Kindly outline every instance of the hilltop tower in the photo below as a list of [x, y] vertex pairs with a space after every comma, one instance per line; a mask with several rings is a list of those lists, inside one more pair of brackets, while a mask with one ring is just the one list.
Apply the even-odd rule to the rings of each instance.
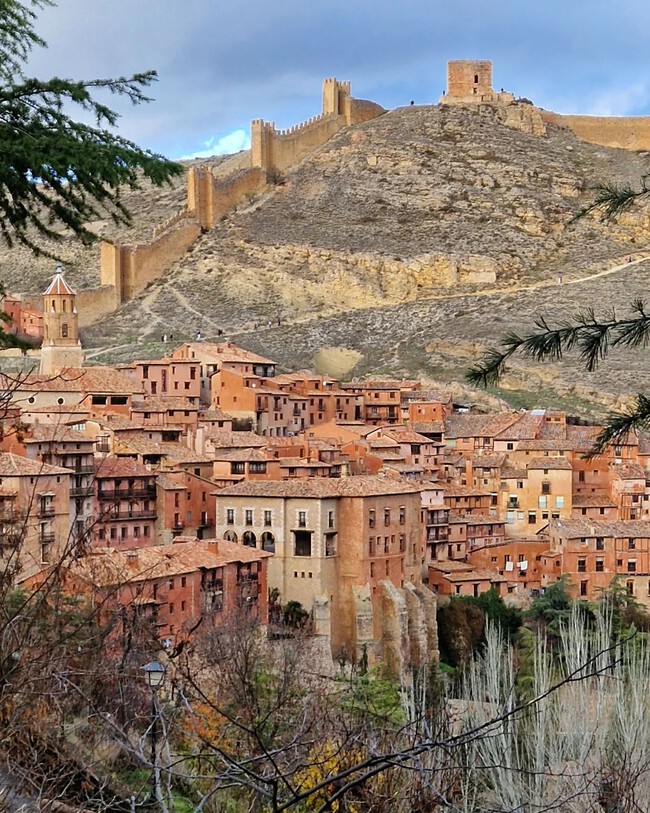
[[439, 101], [444, 104], [452, 104], [509, 103], [515, 100], [513, 95], [503, 91], [495, 92], [492, 85], [492, 62], [488, 60], [452, 60], [447, 63], [447, 90]]
[[65, 280], [61, 266], [57, 264], [56, 272], [49, 286], [43, 294], [43, 340], [41, 354], [40, 373], [50, 375], [56, 374], [67, 368], [77, 368], [83, 366], [83, 353], [78, 334], [78, 315], [75, 302], [76, 293]]

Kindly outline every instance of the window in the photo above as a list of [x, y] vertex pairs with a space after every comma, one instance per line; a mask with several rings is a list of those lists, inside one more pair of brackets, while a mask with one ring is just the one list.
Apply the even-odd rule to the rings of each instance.
[[123, 539], [127, 538], [128, 532], [128, 531], [127, 527], [123, 526], [122, 528], [121, 526], [121, 539]]
[[384, 510], [384, 523], [385, 527], [390, 525], [390, 509], [386, 508]]
[[584, 483], [585, 481], [585, 472], [586, 471], [582, 470], [578, 472], [578, 480], [580, 483]]
[[598, 572], [603, 572], [604, 570], [604, 560], [601, 558], [597, 558], [595, 562], [595, 571]]
[[514, 524], [515, 520], [515, 512], [513, 511], [508, 511], [506, 515], [508, 524]]
[[113, 540], [117, 538], [117, 530], [115, 527], [111, 527], [110, 530], [110, 539]]
[[555, 508], [558, 509], [563, 509], [564, 507], [564, 496], [556, 496], [555, 499]]
[[629, 595], [634, 595], [634, 581], [629, 579], [626, 583], [626, 590]]
[[304, 511], [299, 511], [298, 514], [298, 527], [303, 528], [305, 528], [307, 523], [306, 520], [306, 512]]
[[260, 461], [255, 462], [250, 462], [249, 467], [250, 473], [266, 473], [267, 469], [267, 465], [266, 462]]
[[601, 551], [605, 549], [604, 538], [600, 537], [596, 537], [596, 550], [597, 550]]
[[328, 511], [328, 528], [333, 528], [334, 526], [334, 512], [332, 511]]
[[245, 512], [245, 524], [249, 526], [253, 524], [253, 510], [251, 509], [246, 509]]
[[369, 518], [368, 516], [369, 526], [371, 528], [375, 527], [375, 510], [370, 508], [369, 513]]
[[376, 563], [372, 562], [370, 564], [370, 574], [371, 578], [375, 576], [375, 564]]
[[185, 576], [182, 576], [181, 579], [181, 587], [183, 588], [187, 587], [186, 586], [187, 581]]
[[586, 572], [586, 559], [582, 558], [579, 558], [577, 564], [577, 570], [582, 573]]
[[400, 534], [399, 537], [399, 549], [402, 553], [406, 551], [406, 535], [404, 534]]
[[375, 557], [375, 537], [370, 535], [369, 540], [369, 556], [373, 557], [374, 555]]
[[406, 507], [404, 506], [400, 506], [399, 509], [399, 524], [403, 526], [406, 522]]
[[582, 596], [586, 596], [588, 591], [588, 581], [585, 580], [580, 582], [580, 595]]
[[535, 524], [537, 520], [536, 513], [537, 512], [529, 512], [528, 515], [528, 524]]
[[549, 495], [551, 492], [551, 486], [550, 482], [546, 481], [544, 481], [541, 485], [541, 493], [545, 495]]
[[232, 461], [231, 464], [231, 474], [245, 474], [245, 462], [241, 461]]
[[175, 604], [171, 603], [169, 605], [169, 613], [170, 615], [174, 614], [174, 605]]
[[635, 550], [636, 546], [636, 542], [635, 538], [628, 538], [628, 550]]
[[312, 555], [312, 542], [311, 538], [312, 536], [311, 532], [303, 531], [294, 531], [294, 552], [295, 556], [304, 556], [308, 557]]
[[135, 538], [139, 538], [140, 534], [140, 528], [139, 526], [135, 526], [133, 529], [133, 537]]
[[507, 451], [513, 451], [514, 449], [514, 443], [512, 442], [507, 442]]
[[636, 560], [630, 559], [627, 563], [627, 571], [630, 573], [636, 572]]
[[272, 511], [270, 510], [264, 510], [264, 525], [268, 527], [272, 526]]
[[542, 509], [544, 509], [548, 508], [548, 500], [547, 496], [541, 496], [541, 494], [538, 498], [538, 507]]
[[150, 526], [146, 525], [143, 529], [143, 533], [145, 537], [149, 537], [150, 535]]
[[181, 601], [181, 610], [183, 613], [186, 609], [186, 603], [185, 601]]

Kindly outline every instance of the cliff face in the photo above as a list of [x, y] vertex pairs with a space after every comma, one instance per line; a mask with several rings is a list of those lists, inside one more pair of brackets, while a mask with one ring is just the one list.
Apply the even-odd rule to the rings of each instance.
[[[596, 146], [578, 140], [568, 129], [541, 121], [530, 104], [500, 106], [444, 106], [398, 109], [369, 122], [345, 129], [293, 169], [284, 173], [275, 187], [247, 200], [202, 237], [165, 277], [85, 335], [86, 344], [113, 346], [137, 338], [152, 339], [164, 332], [186, 337], [200, 327], [205, 336], [223, 332], [255, 344], [262, 325], [268, 333], [265, 341], [288, 366], [308, 360], [320, 346], [345, 346], [363, 357], [360, 369], [386, 368], [386, 359], [395, 358], [396, 329], [385, 330], [379, 309], [396, 308], [401, 321], [413, 324], [411, 338], [403, 334], [399, 341], [413, 347], [407, 371], [452, 370], [447, 360], [426, 365], [431, 337], [417, 337], [413, 320], [420, 309], [432, 307], [445, 317], [434, 338], [452, 342], [458, 314], [477, 313], [478, 333], [462, 339], [482, 343], [520, 318], [502, 305], [532, 285], [554, 283], [560, 274], [565, 282], [606, 269], [649, 242], [650, 218], [642, 207], [613, 224], [590, 217], [572, 223], [573, 216], [591, 200], [590, 184], [597, 182], [635, 183], [646, 170], [646, 155]], [[147, 229], [164, 221], [183, 202], [184, 188], [179, 184], [169, 189], [138, 192], [126, 202], [134, 208], [134, 228], [120, 239], [139, 238]], [[0, 273], [9, 290], [39, 290], [50, 266], [13, 251], [0, 256]], [[96, 281], [97, 253], [64, 247], [70, 254], [69, 280], [83, 289]], [[550, 297], [552, 307], [590, 302], [585, 287], [564, 288], [561, 304], [555, 290]], [[348, 325], [368, 325], [374, 348], [361, 347], [367, 337], [343, 335]], [[533, 293], [525, 306], [531, 317], [542, 297]], [[112, 224], [97, 223], [98, 233], [117, 236]], [[303, 332], [307, 347], [292, 340]], [[502, 325], [490, 317], [498, 310]]]

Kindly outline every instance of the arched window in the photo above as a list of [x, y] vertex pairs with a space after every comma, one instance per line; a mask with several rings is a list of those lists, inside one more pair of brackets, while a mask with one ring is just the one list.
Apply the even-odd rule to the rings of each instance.
[[479, 76], [477, 75], [475, 75], [474, 78], [474, 83], [477, 84], [478, 84], [479, 80]]
[[51, 303], [51, 308], [52, 312], [56, 312], [56, 301], [53, 299]]
[[242, 539], [243, 545], [251, 547], [256, 547], [256, 538], [255, 534], [251, 531], [246, 531], [243, 535]]
[[236, 543], [238, 539], [237, 535], [234, 531], [230, 530], [228, 530], [224, 533], [223, 538], [227, 541], [234, 542]]
[[62, 312], [64, 312], [64, 314], [67, 310], [67, 302], [64, 298], [64, 300], [62, 300]]
[[68, 324], [64, 322], [61, 326], [61, 334], [63, 338], [67, 338], [68, 336]]
[[262, 534], [261, 539], [261, 543], [263, 551], [271, 552], [275, 552], [275, 539], [272, 533], [267, 531]]

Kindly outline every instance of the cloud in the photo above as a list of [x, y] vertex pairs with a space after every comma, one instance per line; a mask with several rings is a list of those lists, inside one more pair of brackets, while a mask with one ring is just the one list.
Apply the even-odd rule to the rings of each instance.
[[648, 106], [649, 99], [648, 88], [645, 82], [638, 82], [628, 87], [608, 90], [598, 95], [592, 103], [588, 111], [588, 115], [601, 116], [623, 116], [637, 114]]
[[188, 160], [202, 158], [207, 158], [212, 156], [230, 154], [236, 153], [250, 148], [250, 138], [249, 133], [242, 129], [238, 129], [215, 139], [214, 135], [204, 142], [204, 149], [185, 155], [181, 156], [179, 160]]

